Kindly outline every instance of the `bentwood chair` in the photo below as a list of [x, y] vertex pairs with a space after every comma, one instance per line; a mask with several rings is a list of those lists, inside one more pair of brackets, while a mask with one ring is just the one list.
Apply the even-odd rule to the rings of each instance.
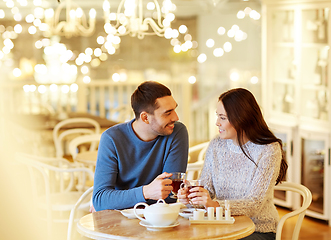
[[68, 226], [67, 236], [67, 240], [73, 240], [74, 231], [73, 231], [75, 228], [74, 222], [75, 224], [75, 218], [77, 214], [77, 212], [81, 205], [87, 198], [91, 198], [91, 197], [93, 190], [93, 186], [91, 187], [85, 191], [77, 201], [71, 211], [70, 214]]
[[[187, 165], [186, 178], [188, 180], [198, 179], [199, 177], [204, 163], [205, 153], [207, 149], [209, 142], [210, 141], [202, 143], [196, 145], [189, 148], [189, 161]], [[193, 154], [198, 154], [196, 162], [192, 162], [192, 164], [190, 161]]]
[[[69, 217], [68, 217], [71, 210], [83, 192], [77, 186], [81, 186], [86, 183], [86, 179], [82, 178], [82, 175], [93, 179], [93, 172], [87, 168], [79, 168], [62, 158], [48, 158], [20, 153], [16, 153], [16, 161], [22, 166], [30, 183], [31, 191], [31, 195], [34, 205], [32, 206], [37, 216], [42, 220], [46, 221], [47, 225], [47, 231], [50, 239], [59, 225], [67, 224]], [[87, 213], [89, 209], [90, 205], [89, 201], [85, 201], [79, 206], [79, 210]], [[77, 175], [81, 176], [78, 180]]]
[[79, 151], [79, 146], [83, 144], [87, 144], [89, 145], [87, 148], [88, 151], [96, 151], [98, 146], [99, 140], [100, 142], [101, 134], [99, 133], [97, 134], [91, 134], [79, 136], [76, 137], [69, 142], [69, 151], [74, 161]]
[[[69, 153], [70, 153], [75, 164], [80, 167], [86, 167], [90, 169], [94, 172], [95, 167], [96, 163], [96, 159], [92, 159], [83, 162], [76, 159], [78, 153], [82, 153], [84, 151], [94, 152], [97, 150], [98, 146], [101, 136], [101, 134], [86, 134], [88, 135], [84, 135], [76, 137], [69, 142]], [[86, 186], [93, 186], [93, 179], [89, 179], [87, 183], [86, 182]], [[80, 147], [84, 145], [84, 148]]]
[[[54, 127], [53, 132], [53, 139], [55, 147], [56, 153], [56, 157], [64, 157], [65, 153], [65, 146], [66, 146], [65, 142], [69, 142], [68, 139], [78, 136], [88, 134], [99, 134], [100, 132], [100, 125], [96, 120], [89, 118], [69, 118], [71, 119], [66, 119], [60, 122]], [[85, 127], [80, 127], [81, 124], [85, 125]], [[69, 129], [67, 128], [70, 127]]]
[[280, 220], [277, 227], [276, 238], [276, 240], [281, 240], [282, 232], [285, 221], [290, 218], [298, 215], [297, 219], [293, 233], [292, 238], [292, 240], [297, 240], [299, 236], [300, 231], [303, 219], [304, 219], [305, 213], [307, 209], [310, 205], [312, 201], [312, 195], [309, 189], [306, 187], [300, 184], [289, 182], [283, 182], [277, 185], [276, 185], [274, 189], [277, 190], [288, 191], [292, 191], [296, 193], [299, 193], [302, 197], [302, 203], [301, 207], [291, 212], [284, 215]]
[[131, 104], [123, 104], [125, 105], [120, 105], [114, 108], [110, 109], [109, 114], [109, 118], [113, 120], [113, 121], [120, 122], [125, 122], [129, 121], [133, 118], [134, 114], [130, 105]]

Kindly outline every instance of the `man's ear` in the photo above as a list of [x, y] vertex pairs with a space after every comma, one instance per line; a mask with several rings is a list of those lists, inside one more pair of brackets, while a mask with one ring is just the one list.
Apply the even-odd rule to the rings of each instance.
[[143, 122], [147, 124], [149, 124], [148, 115], [148, 113], [144, 111], [142, 113], [141, 111], [140, 117]]

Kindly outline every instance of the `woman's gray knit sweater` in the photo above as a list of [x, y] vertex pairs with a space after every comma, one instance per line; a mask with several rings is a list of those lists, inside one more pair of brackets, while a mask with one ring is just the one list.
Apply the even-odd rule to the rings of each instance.
[[245, 215], [251, 218], [256, 226], [255, 232], [275, 232], [279, 218], [278, 213], [273, 202], [275, 183], [279, 173], [282, 155], [280, 146], [278, 142], [265, 145], [258, 145], [248, 141], [244, 146], [246, 151], [254, 161], [256, 165], [244, 155], [239, 146], [233, 144], [232, 140], [224, 139], [216, 137], [210, 143], [206, 153], [206, 158], [200, 179], [202, 179], [205, 187], [210, 193], [212, 199], [218, 201], [220, 206], [224, 207], [224, 200], [229, 200], [232, 215]]

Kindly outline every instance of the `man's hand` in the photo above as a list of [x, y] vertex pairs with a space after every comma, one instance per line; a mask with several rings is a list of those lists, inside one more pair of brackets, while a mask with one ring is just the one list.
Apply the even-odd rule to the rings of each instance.
[[172, 180], [168, 178], [172, 176], [172, 174], [170, 173], [164, 172], [155, 178], [150, 184], [143, 186], [143, 194], [146, 200], [147, 199], [154, 199], [152, 200], [165, 199], [171, 192], [173, 188], [171, 187]]
[[96, 211], [93, 205], [90, 205], [90, 207], [89, 212], [92, 213], [96, 212]]

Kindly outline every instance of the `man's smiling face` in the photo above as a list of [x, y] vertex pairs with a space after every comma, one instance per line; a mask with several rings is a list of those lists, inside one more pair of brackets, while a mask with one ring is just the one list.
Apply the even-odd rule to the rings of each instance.
[[173, 98], [172, 96], [164, 96], [166, 97], [158, 98], [156, 101], [158, 108], [154, 110], [154, 114], [148, 114], [149, 116], [149, 123], [152, 131], [157, 135], [168, 135], [172, 134], [174, 127], [174, 123], [179, 120], [178, 116], [175, 110], [178, 104], [176, 102]]

